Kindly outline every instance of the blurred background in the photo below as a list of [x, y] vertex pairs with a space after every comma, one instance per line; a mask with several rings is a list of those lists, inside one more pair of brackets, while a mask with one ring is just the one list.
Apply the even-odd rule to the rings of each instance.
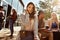
[[[19, 21], [20, 15], [20, 13], [21, 15], [26, 8], [26, 6], [29, 2], [33, 2], [34, 3], [36, 7], [36, 11], [43, 10], [45, 11], [45, 18], [46, 20], [50, 18], [51, 11], [52, 12], [56, 12], [58, 20], [60, 20], [60, 0], [36, 0], [38, 1], [32, 0], [0, 0], [0, 5], [4, 7], [5, 14], [6, 12], [8, 16], [11, 10], [11, 8], [14, 8], [17, 12], [18, 16], [18, 20], [17, 18], [18, 21], [15, 22], [20, 22]], [[18, 24], [19, 23], [17, 23], [17, 24]]]
[[[46, 20], [48, 20], [51, 17], [51, 12], [56, 12], [57, 15], [57, 18], [58, 18], [59, 22], [60, 22], [60, 0], [0, 0], [0, 6], [3, 6], [3, 9], [5, 13], [4, 15], [8, 15], [6, 17], [10, 15], [11, 12], [11, 9], [15, 9], [17, 12], [18, 17], [14, 25], [14, 27], [18, 27], [18, 28], [14, 28], [14, 30], [16, 30], [17, 31], [19, 29], [20, 30], [20, 28], [19, 27], [21, 27], [21, 21], [20, 20], [22, 19], [20, 18], [22, 13], [22, 15], [26, 8], [26, 6], [29, 2], [33, 2], [35, 5], [36, 10], [38, 12], [39, 10], [43, 10], [45, 12], [45, 24], [47, 21]], [[2, 22], [5, 23], [6, 21]], [[5, 26], [5, 25], [3, 27]], [[59, 23], [60, 24], [60, 23]]]

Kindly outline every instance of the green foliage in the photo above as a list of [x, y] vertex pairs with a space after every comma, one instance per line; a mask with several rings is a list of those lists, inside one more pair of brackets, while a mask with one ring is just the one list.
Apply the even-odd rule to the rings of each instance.
[[51, 17], [51, 13], [49, 12], [45, 12], [45, 18], [46, 20], [50, 18]]
[[[49, 17], [50, 18], [52, 10], [51, 5], [51, 3], [48, 3], [52, 0], [46, 0], [43, 2], [44, 1], [39, 1], [39, 6], [40, 6], [39, 10], [40, 9], [42, 8], [43, 10], [44, 8], [45, 16], [46, 21]], [[38, 7], [36, 8], [38, 9]]]
[[60, 21], [60, 17], [59, 15], [59, 19]]
[[39, 4], [40, 7], [44, 9], [48, 8], [47, 7], [47, 4], [44, 2], [40, 1]]

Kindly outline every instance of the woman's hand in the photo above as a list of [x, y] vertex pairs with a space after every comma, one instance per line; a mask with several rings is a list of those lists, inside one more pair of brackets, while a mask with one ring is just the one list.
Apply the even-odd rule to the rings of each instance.
[[37, 34], [35, 37], [34, 35], [34, 40], [40, 40], [39, 36]]
[[57, 30], [59, 31], [59, 27]]
[[34, 36], [34, 40], [38, 40], [36, 36]]

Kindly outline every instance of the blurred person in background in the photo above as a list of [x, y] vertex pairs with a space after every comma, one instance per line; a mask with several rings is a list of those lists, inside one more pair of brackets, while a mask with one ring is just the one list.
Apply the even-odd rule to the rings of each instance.
[[45, 24], [44, 21], [44, 16], [45, 16], [43, 11], [41, 9], [38, 13], [38, 26], [39, 38], [41, 38], [41, 40], [42, 40], [41, 36], [47, 35], [41, 30], [42, 27], [43, 29]]
[[48, 30], [49, 30], [53, 33], [49, 34], [51, 35], [51, 39], [49, 40], [55, 39], [53, 36], [54, 33], [52, 32], [58, 32], [59, 30], [59, 24], [56, 13], [54, 12], [52, 12], [51, 15], [51, 17], [48, 21], [48, 28], [49, 26]]
[[41, 9], [38, 13], [38, 28], [41, 29], [39, 28], [44, 28], [44, 23], [45, 25], [44, 20], [44, 16], [45, 16], [43, 11]]
[[11, 34], [10, 36], [12, 39], [14, 30], [13, 28], [13, 25], [15, 22], [17, 18], [17, 13], [15, 9], [12, 9], [12, 11], [9, 17], [9, 23]]
[[2, 25], [4, 17], [3, 15], [4, 11], [3, 13], [3, 8], [4, 7], [0, 6], [0, 31], [2, 29]]
[[45, 16], [44, 11], [40, 10], [38, 13], [38, 26], [39, 38], [42, 40], [53, 40], [53, 36], [52, 32], [49, 32], [45, 27], [45, 21], [44, 20]]
[[52, 11], [50, 20], [48, 20], [48, 25], [51, 31], [52, 30], [53, 31], [54, 30], [58, 31], [59, 29], [59, 24], [56, 13], [54, 11], [53, 13]]

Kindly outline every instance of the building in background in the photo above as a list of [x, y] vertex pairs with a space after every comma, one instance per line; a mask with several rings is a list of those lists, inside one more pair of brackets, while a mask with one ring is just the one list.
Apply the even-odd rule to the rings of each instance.
[[[10, 5], [11, 8], [14, 8], [17, 12], [19, 16], [21, 12], [23, 11], [24, 8], [24, 5], [23, 3], [22, 0], [0, 0], [0, 5], [4, 7], [4, 10], [6, 10], [6, 12], [9, 12], [7, 11]], [[9, 11], [10, 11], [10, 10]]]
[[[20, 21], [18, 21], [19, 19], [19, 15], [23, 12], [24, 8], [24, 5], [22, 0], [0, 0], [0, 6], [3, 6], [3, 9], [5, 13], [4, 14], [6, 17], [6, 19], [8, 15], [9, 16], [11, 12], [11, 9], [15, 9], [17, 13], [18, 17], [18, 18], [15, 24], [16, 24]], [[6, 24], [6, 21], [3, 23]], [[5, 25], [4, 24], [4, 26], [5, 26]]]

